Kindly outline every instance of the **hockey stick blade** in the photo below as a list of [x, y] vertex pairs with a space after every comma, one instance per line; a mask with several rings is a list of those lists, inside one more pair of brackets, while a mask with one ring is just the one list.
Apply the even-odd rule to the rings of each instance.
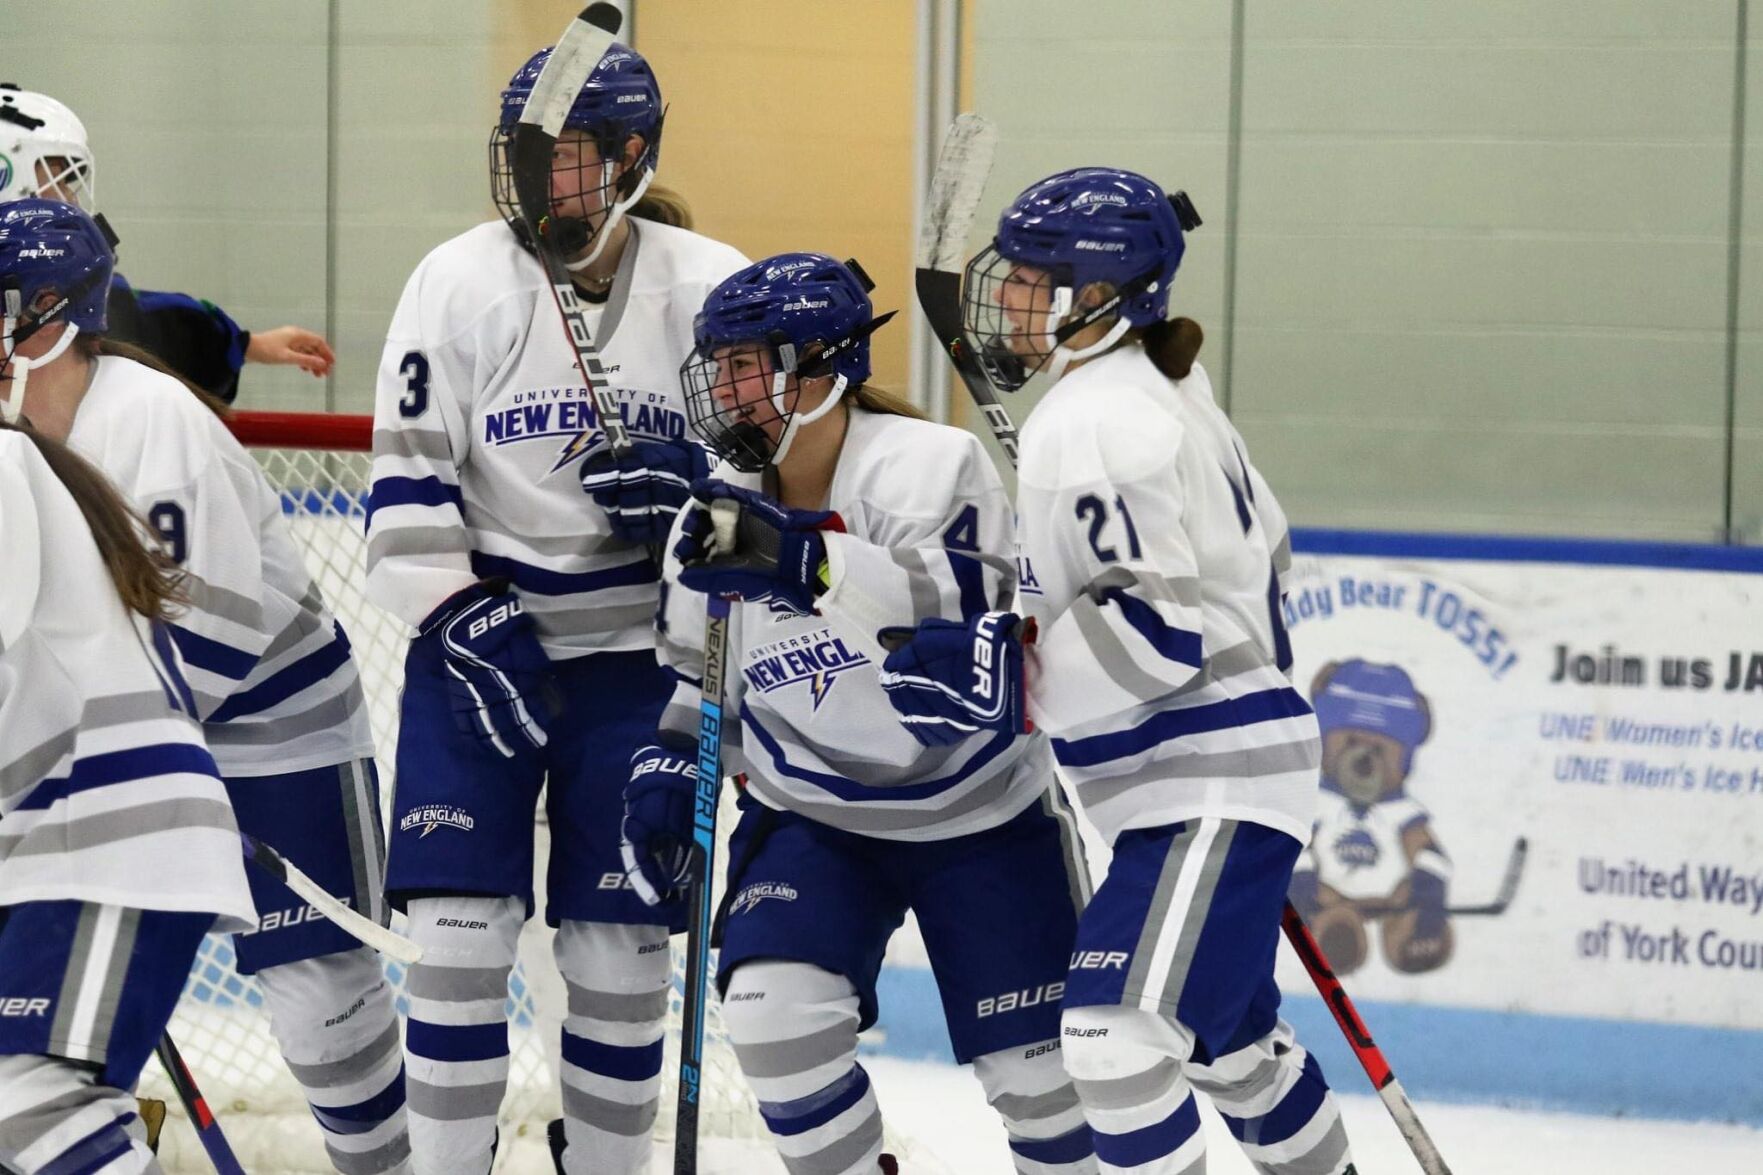
[[359, 913], [306, 875], [272, 847], [248, 835], [240, 833], [247, 858], [311, 904], [324, 917], [359, 941], [389, 957], [408, 965], [420, 961], [423, 952], [421, 947]]
[[517, 206], [534, 250], [543, 267], [576, 356], [578, 368], [594, 402], [597, 421], [612, 451], [623, 455], [632, 445], [555, 235], [551, 206], [551, 163], [554, 147], [574, 100], [612, 44], [623, 20], [617, 8], [608, 3], [596, 3], [583, 10], [566, 28], [541, 71], [519, 121], [510, 131], [510, 162]]

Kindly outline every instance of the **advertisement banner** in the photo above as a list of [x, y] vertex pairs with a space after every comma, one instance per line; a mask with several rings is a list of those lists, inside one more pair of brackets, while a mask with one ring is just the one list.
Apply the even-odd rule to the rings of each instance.
[[[1324, 733], [1324, 796], [1312, 849], [1293, 894], [1355, 998], [1558, 1015], [1604, 1017], [1727, 1028], [1763, 1029], [1763, 622], [1763, 575], [1730, 570], [1414, 556], [1299, 553], [1286, 586], [1297, 685], [1315, 704]], [[1302, 991], [1306, 978], [1289, 957], [1279, 975], [1287, 991]]]

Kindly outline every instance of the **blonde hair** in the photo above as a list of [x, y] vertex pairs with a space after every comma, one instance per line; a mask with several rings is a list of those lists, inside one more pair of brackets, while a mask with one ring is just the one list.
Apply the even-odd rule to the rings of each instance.
[[688, 202], [681, 194], [661, 184], [651, 183], [641, 199], [629, 210], [631, 215], [655, 222], [689, 230], [694, 228], [695, 221]]
[[888, 414], [922, 420], [930, 420], [922, 410], [901, 394], [865, 383], [849, 390], [849, 394], [858, 407], [879, 414]]

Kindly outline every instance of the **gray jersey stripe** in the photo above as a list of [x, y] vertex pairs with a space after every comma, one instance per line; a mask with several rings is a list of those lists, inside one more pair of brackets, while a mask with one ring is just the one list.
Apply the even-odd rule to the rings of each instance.
[[368, 565], [373, 566], [388, 558], [416, 557], [445, 554], [461, 554], [471, 552], [471, 542], [467, 533], [459, 527], [433, 526], [377, 527], [370, 535], [368, 541]]
[[1170, 929], [1166, 925], [1182, 863], [1199, 830], [1197, 821], [1189, 820], [1174, 835], [1160, 871], [1143, 927], [1133, 953], [1132, 962], [1124, 983], [1124, 992], [1130, 997], [1145, 991], [1149, 970], [1158, 939]]
[[922, 552], [911, 548], [891, 548], [886, 552], [892, 561], [907, 573], [912, 611], [914, 616], [921, 618], [939, 617], [943, 611], [940, 591]]
[[[930, 808], [921, 803], [907, 803], [890, 806], [848, 803], [832, 798], [821, 800], [779, 787], [755, 773], [749, 773], [749, 788], [773, 807], [795, 812], [842, 830], [862, 834], [876, 834], [933, 828], [989, 806], [998, 806], [996, 823], [1004, 823], [1022, 809], [1009, 810], [1002, 806], [1002, 801], [1012, 788], [1013, 773], [1001, 770], [963, 792], [955, 792], [955, 798], [943, 807]], [[1024, 805], [1035, 801], [1032, 792], [1026, 797]]]
[[346, 693], [330, 696], [307, 711], [276, 717], [270, 721], [213, 723], [204, 724], [204, 734], [211, 747], [277, 745], [314, 732], [348, 726], [352, 722], [354, 713], [365, 704], [358, 683]]
[[[574, 637], [602, 633], [613, 633], [652, 624], [655, 612], [654, 598], [638, 604], [546, 607], [546, 597], [523, 595], [523, 600], [542, 634], [553, 631]], [[580, 596], [558, 597], [570, 601], [580, 600]]]
[[[1256, 1152], [1274, 1149], [1274, 1145], [1262, 1147], [1250, 1142], [1243, 1142], [1244, 1150], [1258, 1168], [1276, 1170], [1282, 1175], [1330, 1175], [1338, 1169], [1347, 1154], [1348, 1142], [1343, 1123], [1336, 1112], [1334, 1121], [1328, 1131], [1316, 1145], [1302, 1155], [1292, 1158], [1281, 1158], [1275, 1165], [1263, 1159], [1258, 1161]], [[1334, 1111], [1334, 1102], [1326, 1101], [1319, 1113]]]
[[[957, 770], [960, 764], [978, 754], [988, 743], [983, 739], [971, 739], [953, 746], [922, 749], [908, 766], [899, 766], [839, 755], [833, 750], [817, 745], [811, 747], [799, 737], [782, 716], [767, 714], [766, 731], [778, 745], [784, 762], [798, 765], [818, 760], [831, 773], [865, 786], [882, 790], [894, 786], [912, 786]], [[988, 774], [1007, 770], [1020, 753], [1005, 751], [986, 770]]]
[[0, 1115], [0, 1154], [15, 1155], [28, 1150], [53, 1131], [66, 1125], [72, 1113], [90, 1106], [93, 1096], [89, 1087], [83, 1084], [80, 1088], [56, 1095], [28, 1108], [7, 1107], [5, 1113]]
[[9, 809], [11, 801], [40, 783], [60, 760], [73, 751], [78, 737], [78, 726], [63, 731], [47, 739], [19, 755], [12, 762], [0, 767], [0, 801], [5, 801]]
[[196, 609], [254, 631], [258, 630], [264, 621], [261, 602], [235, 592], [209, 584], [197, 576], [186, 571], [183, 575], [183, 585], [191, 603]]
[[384, 456], [452, 461], [453, 455], [450, 443], [444, 431], [413, 428], [375, 429], [371, 436], [374, 457]]
[[394, 1021], [370, 1042], [352, 1055], [337, 1061], [307, 1064], [284, 1062], [296, 1081], [308, 1089], [334, 1089], [353, 1084], [370, 1075], [401, 1047], [398, 1023]]
[[596, 536], [563, 534], [554, 536], [523, 534], [481, 509], [473, 509], [470, 530], [473, 535], [487, 535], [507, 540], [506, 544], [474, 541], [471, 548], [487, 554], [502, 554], [530, 563], [534, 555], [571, 561], [569, 565], [555, 570], [573, 572], [603, 570], [640, 562], [648, 557], [645, 549], [628, 547], [609, 536], [596, 537], [603, 546], [595, 548], [587, 546]]
[[1049, 1119], [1077, 1108], [1080, 1104], [1076, 1089], [1069, 1083], [1053, 1090], [1038, 1094], [1023, 1094], [1001, 1093], [990, 1101], [991, 1106], [1008, 1121], [1017, 1123]]
[[1290, 571], [1292, 560], [1291, 540], [1289, 531], [1281, 534], [1271, 557], [1276, 574], [1282, 578]]
[[411, 998], [432, 1000], [444, 1003], [460, 1003], [482, 1000], [504, 1001], [508, 994], [508, 981], [512, 968], [507, 966], [477, 967], [455, 967], [424, 962], [409, 968], [406, 991]]
[[1202, 602], [1201, 586], [1198, 577], [1145, 577], [1127, 568], [1116, 566], [1105, 570], [1094, 578], [1080, 591], [1079, 596], [1098, 600], [1103, 593], [1113, 589], [1121, 589], [1134, 592], [1142, 599], [1153, 602], [1163, 600], [1191, 608], [1200, 607]]
[[464, 1086], [439, 1086], [411, 1077], [406, 1074], [406, 1098], [410, 1112], [437, 1121], [456, 1121], [496, 1116], [505, 1090], [505, 1080]]
[[107, 1050], [125, 990], [129, 967], [133, 957], [143, 911], [137, 908], [123, 907], [99, 991], [98, 1007], [91, 1038], [95, 1047]]
[[627, 308], [637, 256], [641, 247], [642, 234], [637, 218], [627, 218], [631, 230], [601, 314], [593, 329], [597, 347], [603, 356], [609, 347]]
[[88, 969], [96, 963], [102, 967], [104, 960], [93, 960], [96, 924], [101, 907], [90, 903], [81, 903], [66, 969], [58, 994], [55, 1017], [51, 1026], [51, 1048], [80, 1046], [81, 1054], [72, 1059], [101, 1062], [105, 1059], [101, 1052], [98, 1056], [84, 1055], [84, 1046], [90, 1042], [74, 1040], [74, 1016], [82, 987], [86, 981]]
[[279, 659], [324, 628], [324, 623], [319, 613], [302, 608], [272, 641], [259, 660], [260, 665], [274, 666]]
[[1201, 671], [1170, 696], [1181, 697], [1214, 684], [1257, 669], [1273, 667], [1271, 659], [1251, 641], [1246, 641], [1205, 657]]
[[1170, 693], [1170, 685], [1141, 667], [1121, 638], [1101, 614], [1101, 605], [1086, 597], [1078, 597], [1069, 610], [1092, 653], [1110, 680], [1142, 704], [1154, 702]]
[[569, 1084], [566, 1068], [562, 1088], [562, 1105], [567, 1116], [613, 1135], [628, 1137], [647, 1135], [652, 1129], [657, 1116], [659, 1101], [658, 1096], [639, 1104], [627, 1104], [596, 1096]]
[[187, 797], [154, 801], [130, 807], [73, 819], [55, 825], [56, 835], [46, 842], [33, 841], [31, 832], [0, 837], [0, 857], [17, 856], [52, 855], [102, 847], [138, 837], [198, 828], [213, 829], [236, 835], [237, 829], [230, 803], [218, 800]]
[[404, 1170], [410, 1155], [410, 1144], [407, 1132], [400, 1132], [391, 1141], [368, 1152], [347, 1152], [334, 1147], [327, 1136], [326, 1150], [333, 1167], [342, 1175], [381, 1175], [385, 1173]]
[[790, 1175], [825, 1175], [829, 1172], [844, 1172], [852, 1169], [872, 1150], [882, 1144], [883, 1126], [879, 1107], [875, 1104], [871, 1095], [869, 1115], [849, 1133], [817, 1151], [796, 1157], [780, 1148], [780, 1154]]
[[1089, 1108], [1107, 1111], [1126, 1111], [1156, 1104], [1168, 1096], [1182, 1077], [1182, 1065], [1171, 1057], [1156, 1063], [1152, 1068], [1117, 1078], [1094, 1080], [1076, 1080], [1075, 1086], [1083, 1104]]
[[1136, 789], [1171, 779], [1252, 779], [1317, 769], [1321, 749], [1314, 738], [1299, 741], [1211, 753], [1179, 754], [1156, 760], [1129, 774], [1087, 779], [1077, 785], [1078, 794], [1086, 806], [1108, 803]]
[[1194, 959], [1199, 939], [1216, 892], [1219, 878], [1239, 824], [1233, 820], [1222, 820], [1207, 852], [1190, 902], [1184, 914], [1175, 951], [1161, 996], [1162, 1006], [1171, 1012], [1176, 1008]]
[[164, 718], [171, 713], [165, 693], [156, 690], [94, 698], [84, 705], [80, 724], [83, 730], [90, 731], [138, 722]]
[[1086, 908], [1092, 894], [1091, 882], [1081, 838], [1072, 809], [1066, 800], [1060, 783], [1056, 778], [1051, 780], [1041, 802], [1043, 812], [1055, 821], [1059, 830], [1062, 852], [1067, 875], [1068, 888], [1075, 910], [1081, 913]]
[[645, 993], [614, 993], [587, 988], [566, 980], [568, 995], [568, 1014], [572, 1017], [580, 1017], [606, 1023], [640, 1024], [658, 1022], [665, 1016], [669, 991], [665, 988]]
[[1189, 1077], [1195, 1087], [1210, 1097], [1223, 1098], [1235, 1104], [1251, 1104], [1259, 1098], [1292, 1067], [1291, 1061], [1285, 1057], [1268, 1056], [1258, 1062], [1247, 1074], [1235, 1080], [1224, 1080], [1216, 1077], [1213, 1067], [1196, 1065], [1190, 1068]]
[[337, 766], [337, 784], [343, 813], [344, 831], [349, 853], [353, 888], [352, 906], [358, 912], [379, 922], [378, 885], [374, 882], [368, 860], [368, 835], [364, 825], [370, 806], [365, 787], [357, 775], [357, 764], [353, 761]]
[[839, 1024], [809, 1035], [768, 1042], [735, 1042], [734, 1046], [743, 1072], [749, 1080], [790, 1077], [836, 1061], [850, 1050], [852, 1028], [847, 1024]]

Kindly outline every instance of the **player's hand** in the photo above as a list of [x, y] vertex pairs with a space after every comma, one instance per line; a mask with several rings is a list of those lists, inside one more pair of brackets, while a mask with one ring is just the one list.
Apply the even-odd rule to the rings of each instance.
[[709, 465], [705, 449], [690, 441], [643, 441], [635, 441], [630, 452], [620, 457], [607, 448], [594, 453], [582, 464], [581, 479], [582, 488], [607, 515], [614, 534], [629, 543], [655, 546], [665, 541], [679, 510], [690, 498], [690, 485], [708, 473]]
[[1409, 878], [1409, 901], [1416, 914], [1413, 934], [1416, 939], [1429, 940], [1442, 938], [1446, 930], [1448, 881], [1440, 873], [1418, 863]]
[[541, 699], [550, 663], [538, 641], [534, 624], [505, 578], [481, 581], [449, 597], [420, 625], [417, 639], [438, 642], [444, 663], [454, 719], [458, 727], [509, 759], [547, 744], [546, 715]]
[[1320, 907], [1320, 886], [1319, 875], [1315, 867], [1302, 864], [1293, 872], [1288, 889], [1288, 898], [1292, 905], [1306, 921], [1311, 920]]
[[878, 677], [902, 724], [925, 746], [952, 745], [983, 731], [1026, 732], [1033, 729], [1025, 711], [1025, 647], [1034, 642], [1034, 623], [1010, 612], [986, 612], [961, 623], [937, 618], [924, 621], [916, 628], [886, 628], [877, 633], [879, 642], [892, 649]]
[[682, 741], [668, 740], [669, 745], [652, 744], [641, 748], [632, 756], [632, 774], [624, 790], [624, 814], [621, 826], [621, 853], [627, 878], [642, 901], [652, 907], [683, 894], [690, 881], [697, 772], [695, 749]]
[[695, 591], [753, 602], [769, 602], [773, 610], [793, 615], [810, 615], [814, 610], [814, 599], [825, 587], [822, 570], [826, 560], [825, 531], [843, 532], [844, 522], [836, 512], [789, 509], [760, 493], [716, 480], [700, 480], [691, 485], [695, 506], [688, 515], [673, 553], [682, 565], [681, 584]]
[[286, 325], [268, 330], [251, 332], [245, 355], [246, 361], [274, 365], [296, 365], [315, 377], [323, 377], [329, 374], [335, 362], [334, 353], [324, 337], [316, 333], [294, 325]]

